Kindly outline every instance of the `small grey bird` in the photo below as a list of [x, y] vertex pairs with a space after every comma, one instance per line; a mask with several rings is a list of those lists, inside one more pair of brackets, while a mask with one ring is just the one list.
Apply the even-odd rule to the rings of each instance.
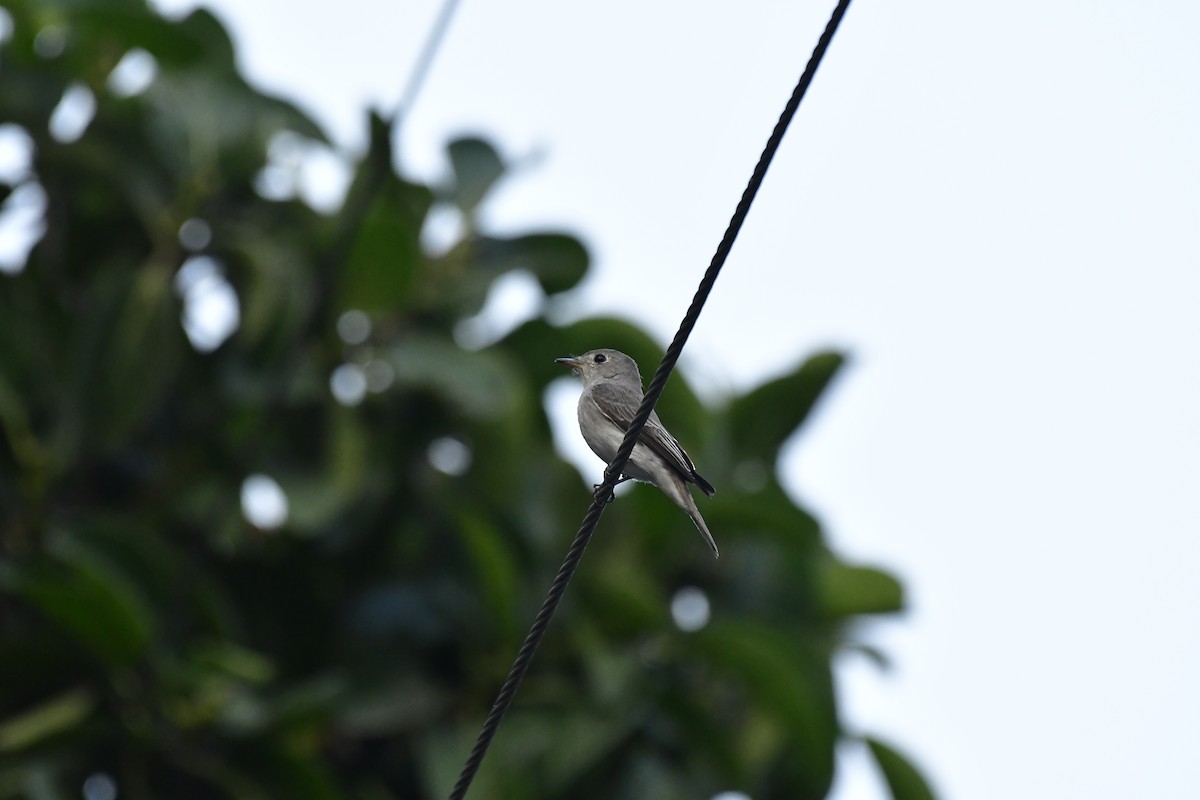
[[[628, 355], [612, 349], [597, 349], [576, 357], [557, 358], [556, 362], [567, 366], [583, 380], [583, 389], [577, 410], [581, 433], [592, 451], [608, 464], [614, 458], [643, 399], [643, 383], [636, 362]], [[697, 473], [694, 464], [675, 438], [664, 427], [656, 412], [652, 412], [641, 432], [623, 471], [622, 480], [634, 479], [654, 485], [686, 512], [703, 535], [715, 556], [719, 557], [718, 548], [687, 487], [687, 483], [695, 483], [710, 497], [716, 492], [713, 486]]]

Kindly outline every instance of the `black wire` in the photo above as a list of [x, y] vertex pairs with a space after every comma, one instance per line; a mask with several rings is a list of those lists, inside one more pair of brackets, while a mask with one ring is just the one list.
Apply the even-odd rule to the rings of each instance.
[[594, 531], [604, 508], [613, 496], [613, 490], [638, 438], [667, 382], [690, 335], [746, 217], [784, 135], [851, 1], [840, 0], [814, 50], [766, 145], [721, 241], [673, 340], [656, 371], [637, 413], [630, 424], [620, 449], [604, 473], [604, 481], [598, 488], [560, 569], [522, 645], [450, 796], [450, 800], [463, 799], [507, 710], [573, 574]]

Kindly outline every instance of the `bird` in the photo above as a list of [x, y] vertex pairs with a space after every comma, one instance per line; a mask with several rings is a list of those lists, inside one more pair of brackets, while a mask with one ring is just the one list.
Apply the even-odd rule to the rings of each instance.
[[[634, 359], [622, 352], [608, 348], [592, 350], [578, 356], [557, 358], [555, 362], [568, 367], [582, 379], [583, 389], [577, 408], [578, 421], [583, 438], [593, 452], [607, 463], [611, 463], [624, 439], [625, 434], [643, 400], [644, 392], [641, 375]], [[696, 484], [708, 497], [715, 494], [715, 488], [698, 473], [693, 462], [679, 443], [664, 426], [656, 412], [652, 412], [641, 432], [622, 473], [621, 481], [632, 479], [654, 485], [678, 506], [686, 512], [705, 539], [714, 556], [719, 558], [718, 547], [693, 498], [687, 484]]]

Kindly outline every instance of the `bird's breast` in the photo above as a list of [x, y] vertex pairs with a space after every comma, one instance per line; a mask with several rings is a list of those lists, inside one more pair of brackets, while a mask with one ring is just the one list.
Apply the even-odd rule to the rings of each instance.
[[[617, 426], [602, 412], [591, 398], [585, 393], [578, 406], [578, 418], [583, 438], [594, 453], [607, 464], [614, 459], [624, 439], [625, 431]], [[641, 481], [659, 484], [662, 475], [671, 472], [658, 456], [643, 444], [637, 443], [622, 472], [625, 476]]]
[[578, 419], [583, 438], [593, 452], [608, 464], [614, 458], [623, 440], [624, 432], [615, 425], [601, 412], [592, 399], [585, 394], [580, 400], [578, 407]]

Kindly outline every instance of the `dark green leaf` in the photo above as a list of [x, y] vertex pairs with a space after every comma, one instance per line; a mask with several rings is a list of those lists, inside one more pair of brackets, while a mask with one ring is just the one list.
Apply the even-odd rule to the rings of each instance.
[[36, 606], [56, 624], [77, 638], [103, 660], [114, 665], [127, 665], [144, 653], [152, 635], [152, 614], [124, 577], [110, 566], [84, 553], [73, 553], [67, 563], [38, 560], [17, 565], [14, 571], [12, 590]]
[[533, 275], [547, 294], [553, 294], [569, 290], [578, 284], [588, 269], [589, 257], [586, 249], [577, 238], [563, 234], [537, 233], [506, 239], [482, 237], [473, 242], [473, 267], [495, 275], [512, 270], [525, 270]]
[[[581, 582], [588, 595], [588, 602], [593, 605], [606, 630], [629, 633], [658, 627], [664, 624], [667, 611], [663, 596], [663, 588], [652, 573], [634, 564], [625, 564], [598, 574], [586, 576]], [[623, 547], [617, 551], [628, 556], [636, 556], [638, 549], [634, 547]]]
[[73, 9], [71, 19], [77, 41], [95, 37], [114, 49], [114, 55], [138, 47], [151, 54], [162, 67], [173, 68], [194, 66], [206, 57], [215, 65], [222, 65], [231, 72], [233, 55], [232, 44], [218, 21], [207, 11], [197, 12], [181, 23], [173, 23], [141, 8], [135, 3], [126, 3], [120, 8], [88, 3]]
[[823, 613], [830, 618], [841, 618], [859, 615], [896, 612], [904, 608], [903, 591], [899, 582], [891, 575], [875, 568], [848, 565], [829, 557], [821, 559], [817, 572], [818, 590]]
[[452, 141], [447, 148], [454, 176], [454, 184], [451, 190], [451, 196], [456, 205], [466, 213], [474, 211], [496, 182], [505, 173], [505, 167], [501, 158], [494, 148], [483, 139], [467, 137]]
[[421, 269], [420, 230], [429, 204], [429, 194], [394, 177], [388, 177], [357, 231], [347, 260], [341, 274], [340, 304], [343, 309], [358, 309], [368, 312], [388, 312], [413, 306], [419, 301], [417, 280]]
[[247, 226], [233, 232], [227, 243], [238, 255], [238, 273], [230, 276], [235, 282], [241, 302], [241, 321], [237, 336], [238, 340], [251, 348], [264, 345], [282, 348], [291, 342], [316, 302], [316, 286], [307, 256], [302, 250], [302, 243], [281, 240], [272, 233], [266, 234], [256, 226]]
[[521, 393], [515, 376], [503, 356], [491, 351], [471, 352], [460, 349], [449, 340], [423, 335], [414, 335], [400, 341], [387, 351], [387, 357], [395, 372], [397, 383], [403, 387], [430, 392], [448, 403], [458, 412], [477, 419], [497, 419], [512, 409]]
[[819, 652], [807, 648], [779, 630], [747, 620], [713, 622], [694, 637], [695, 649], [705, 662], [738, 682], [760, 708], [773, 714], [788, 728], [790, 735], [801, 741], [813, 764], [824, 764], [831, 778], [836, 727], [829, 667]]
[[213, 14], [206, 9], [201, 8], [192, 12], [179, 23], [178, 30], [195, 42], [199, 51], [203, 53], [206, 67], [213, 72], [236, 74], [236, 60], [232, 42], [225, 28]]
[[477, 515], [464, 512], [459, 514], [458, 530], [467, 554], [475, 571], [480, 590], [488, 610], [503, 631], [515, 630], [516, 625], [515, 609], [520, 587], [517, 566], [504, 540], [494, 526], [487, 520]]
[[81, 312], [70, 365], [63, 376], [69, 388], [62, 399], [67, 412], [62, 420], [65, 424], [72, 415], [84, 412], [89, 416], [77, 422], [108, 448], [128, 437], [148, 420], [148, 409], [157, 406], [170, 389], [176, 373], [183, 367], [187, 346], [179, 314], [181, 308], [171, 289], [171, 276], [162, 264], [148, 263], [125, 275], [110, 267], [106, 281], [99, 281], [88, 308]]
[[893, 800], [935, 800], [935, 796], [929, 785], [914, 766], [897, 751], [874, 738], [869, 737], [865, 740], [884, 776]]
[[739, 457], [753, 456], [766, 457], [772, 462], [779, 449], [787, 439], [805, 420], [843, 364], [844, 358], [837, 353], [827, 352], [812, 357], [790, 374], [772, 381], [733, 401], [728, 411], [732, 446]]
[[550, 796], [568, 796], [564, 789], [580, 781], [601, 765], [606, 758], [632, 734], [638, 722], [632, 715], [620, 713], [621, 708], [618, 703], [604, 716], [577, 712], [560, 714], [559, 719], [542, 721], [540, 725], [555, 731], [555, 743], [548, 754], [546, 784]]

